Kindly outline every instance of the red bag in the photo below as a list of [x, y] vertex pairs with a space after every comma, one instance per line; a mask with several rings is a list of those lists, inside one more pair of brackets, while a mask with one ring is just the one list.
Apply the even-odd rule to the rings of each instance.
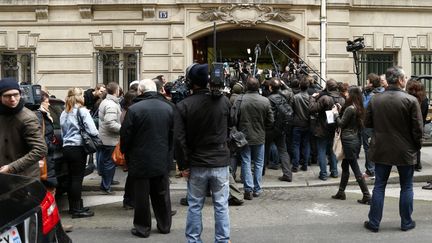
[[114, 163], [118, 166], [125, 166], [126, 164], [126, 162], [124, 154], [121, 152], [120, 147], [120, 143], [118, 143], [115, 147], [112, 154], [112, 157], [111, 157]]

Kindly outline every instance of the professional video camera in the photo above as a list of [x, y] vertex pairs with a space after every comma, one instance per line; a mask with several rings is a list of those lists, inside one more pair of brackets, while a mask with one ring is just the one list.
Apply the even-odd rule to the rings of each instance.
[[23, 99], [25, 103], [24, 102], [25, 107], [26, 107], [31, 110], [35, 110], [39, 109], [42, 100], [41, 87], [40, 85], [30, 85], [24, 84], [26, 85], [20, 85], [21, 93], [21, 99]]
[[170, 91], [172, 99], [170, 100], [175, 104], [179, 102], [185, 98], [190, 94], [190, 90], [184, 76], [179, 76], [178, 79], [174, 80]]
[[347, 45], [346, 48], [347, 52], [355, 52], [360, 50], [364, 48], [365, 48], [364, 40], [365, 39], [361, 37], [356, 39], [355, 39], [352, 41], [347, 41]]

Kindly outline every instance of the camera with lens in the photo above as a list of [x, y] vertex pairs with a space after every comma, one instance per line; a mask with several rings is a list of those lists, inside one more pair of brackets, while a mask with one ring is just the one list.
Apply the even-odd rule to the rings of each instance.
[[20, 85], [21, 94], [21, 98], [22, 100], [23, 98], [25, 107], [26, 107], [31, 110], [35, 110], [39, 109], [42, 99], [41, 86], [39, 85], [29, 85], [25, 84], [27, 85]]
[[365, 48], [364, 40], [365, 39], [361, 37], [356, 39], [355, 39], [352, 41], [347, 41], [347, 45], [346, 48], [347, 52], [355, 52], [360, 50], [364, 48]]

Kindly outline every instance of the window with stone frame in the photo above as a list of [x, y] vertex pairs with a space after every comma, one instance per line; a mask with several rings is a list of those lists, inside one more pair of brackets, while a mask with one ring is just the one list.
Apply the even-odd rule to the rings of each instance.
[[[396, 53], [392, 52], [359, 52], [359, 60], [360, 76], [361, 82], [366, 82], [368, 73], [374, 73], [378, 75], [384, 74], [389, 67], [396, 65]], [[366, 83], [363, 84], [366, 85]]]
[[139, 79], [139, 61], [140, 53], [139, 51], [123, 52], [111, 52], [108, 51], [104, 52], [98, 52], [98, 70], [97, 83], [102, 83], [107, 84], [110, 82], [115, 82], [119, 84], [123, 89], [127, 89], [131, 82]]
[[32, 80], [32, 76], [31, 53], [22, 53], [4, 52], [0, 54], [0, 77], [3, 78], [7, 77], [11, 77], [15, 78], [18, 82], [23, 83], [34, 83], [34, 80]]

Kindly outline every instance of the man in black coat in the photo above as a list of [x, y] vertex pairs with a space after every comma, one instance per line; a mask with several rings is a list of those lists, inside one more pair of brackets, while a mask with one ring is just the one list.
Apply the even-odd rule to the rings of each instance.
[[188, 70], [186, 75], [193, 88], [193, 94], [177, 104], [175, 127], [176, 146], [179, 145], [176, 156], [179, 168], [182, 172], [183, 177], [188, 178], [188, 210], [186, 226], [186, 237], [188, 242], [201, 242], [202, 222], [202, 215], [201, 211], [204, 204], [207, 189], [209, 185], [212, 196], [215, 214], [215, 242], [228, 242], [230, 238], [230, 228], [228, 202], [229, 192], [229, 171], [230, 153], [227, 144], [227, 140], [230, 106], [229, 100], [219, 92], [211, 91], [206, 88], [208, 83], [208, 64], [194, 64]]
[[121, 151], [125, 154], [129, 173], [134, 178], [135, 192], [135, 201], [134, 224], [135, 228], [131, 229], [131, 233], [140, 237], [148, 237], [151, 229], [151, 217], [149, 199], [150, 195], [154, 213], [157, 223], [157, 228], [160, 233], [165, 234], [170, 232], [171, 224], [171, 207], [169, 185], [169, 170], [173, 140], [174, 112], [171, 106], [158, 98], [155, 83], [149, 79], [145, 79], [140, 82], [138, 89], [140, 101], [129, 107], [124, 120], [120, 131]]

